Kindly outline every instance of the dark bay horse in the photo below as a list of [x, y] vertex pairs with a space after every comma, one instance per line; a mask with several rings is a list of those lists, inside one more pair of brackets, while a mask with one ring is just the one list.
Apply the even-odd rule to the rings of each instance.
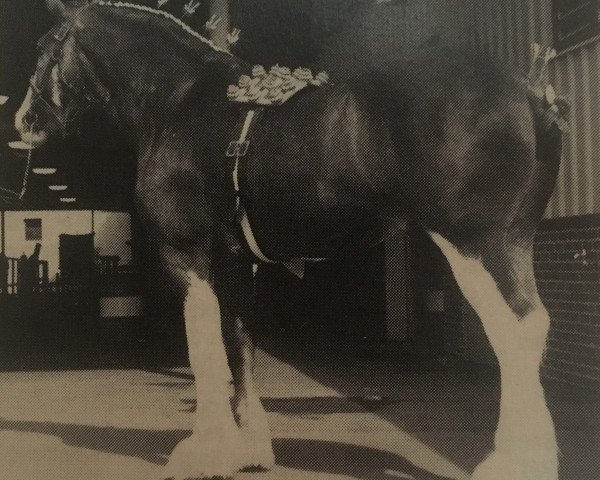
[[[447, 257], [463, 293], [480, 316], [501, 368], [501, 408], [494, 449], [473, 473], [476, 480], [557, 480], [557, 446], [538, 373], [550, 320], [537, 292], [532, 265], [533, 235], [555, 184], [562, 144], [559, 128], [541, 122], [543, 112], [528, 96], [524, 85], [484, 58], [425, 49], [418, 59], [363, 73], [345, 82], [302, 91], [280, 107], [268, 108], [252, 133], [252, 150], [240, 166], [241, 197], [260, 249], [272, 260], [284, 262], [298, 258], [334, 258], [380, 242], [396, 222], [411, 219], [423, 227]], [[139, 5], [95, 1], [76, 9], [65, 6], [60, 0], [47, 0], [61, 20], [59, 26], [41, 40], [39, 62], [26, 97], [15, 119], [23, 140], [37, 146], [51, 136], [63, 134], [89, 103], [107, 112], [137, 152], [136, 203], [149, 231], [160, 241], [166, 267], [187, 292], [184, 309], [190, 361], [196, 380], [198, 403], [193, 434], [175, 448], [163, 477], [176, 479], [226, 477], [245, 467], [271, 468], [274, 462], [268, 423], [252, 380], [253, 345], [246, 325], [251, 323], [252, 265], [255, 260], [244, 247], [232, 214], [233, 192], [230, 161], [224, 156], [240, 118], [240, 108], [227, 100], [227, 86], [252, 69], [249, 64], [216, 47], [174, 17]], [[230, 404], [228, 381], [232, 375], [235, 393]]]

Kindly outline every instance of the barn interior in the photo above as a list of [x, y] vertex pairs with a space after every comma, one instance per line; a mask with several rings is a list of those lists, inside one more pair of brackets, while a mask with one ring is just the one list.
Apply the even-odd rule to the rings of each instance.
[[[43, 1], [0, 2], [0, 224], [0, 376], [4, 389], [0, 402], [0, 451], [9, 451], [2, 469], [13, 478], [148, 478], [192, 427], [193, 377], [189, 371], [180, 298], [159, 263], [157, 247], [140, 222], [133, 204], [134, 156], [104, 114], [89, 112], [75, 137], [31, 151], [15, 145], [14, 115], [26, 92], [37, 56], [36, 41], [55, 24]], [[407, 223], [378, 247], [340, 261], [309, 264], [302, 280], [280, 265], [262, 265], [255, 276], [258, 356], [257, 376], [262, 400], [271, 420], [278, 467], [268, 474], [242, 473], [240, 478], [465, 479], [492, 446], [500, 393], [497, 361], [475, 312], [463, 297], [441, 252], [417, 226]], [[342, 81], [364, 66], [397, 58], [408, 60], [425, 45], [459, 43], [483, 50], [521, 76], [528, 72], [532, 43], [555, 46], [559, 55], [549, 63], [551, 83], [572, 105], [557, 184], [536, 237], [534, 262], [538, 287], [552, 322], [541, 371], [546, 397], [557, 428], [561, 480], [600, 479], [600, 166], [597, 160], [600, 105], [600, 3], [559, 0], [521, 1], [455, 0], [202, 0], [190, 14], [183, 8], [196, 2], [169, 0], [160, 6], [199, 30], [215, 11], [224, 19], [213, 38], [222, 40], [227, 28], [240, 28], [241, 35], [232, 52], [254, 64], [300, 66], [326, 70], [334, 81]], [[23, 455], [33, 459], [23, 474]], [[156, 8], [156, 0], [135, 1]]]

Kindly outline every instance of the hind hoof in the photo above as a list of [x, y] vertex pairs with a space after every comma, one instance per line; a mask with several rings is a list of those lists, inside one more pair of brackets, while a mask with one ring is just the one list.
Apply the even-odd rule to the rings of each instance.
[[536, 446], [533, 444], [528, 452], [512, 451], [494, 451], [480, 464], [476, 467], [471, 480], [558, 480], [558, 467], [557, 456], [549, 453], [536, 454], [535, 450]]

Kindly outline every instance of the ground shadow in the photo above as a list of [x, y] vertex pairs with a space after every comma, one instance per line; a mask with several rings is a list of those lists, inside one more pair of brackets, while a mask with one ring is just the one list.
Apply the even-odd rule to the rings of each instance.
[[[278, 413], [297, 416], [308, 415], [322, 415], [346, 413], [363, 413], [376, 410], [381, 402], [375, 402], [356, 397], [290, 397], [286, 398], [276, 397], [261, 397], [261, 401], [266, 411], [272, 413]], [[194, 412], [196, 408], [196, 399], [181, 399], [181, 403], [186, 405], [186, 412]]]
[[152, 345], [135, 343], [128, 346], [110, 346], [95, 344], [87, 344], [83, 341], [75, 346], [56, 346], [50, 347], [43, 342], [27, 344], [21, 348], [12, 344], [8, 349], [0, 344], [0, 371], [4, 372], [29, 371], [101, 370], [108, 369], [143, 369], [151, 371], [157, 371], [163, 368], [174, 368], [187, 364], [185, 349], [177, 350], [169, 346]]
[[284, 438], [278, 438], [273, 441], [277, 464], [287, 467], [301, 470], [349, 476], [353, 478], [371, 480], [381, 480], [387, 478], [413, 478], [417, 480], [446, 480], [447, 477], [440, 477], [417, 467], [402, 457], [389, 452], [356, 445], [328, 441]]
[[[491, 451], [499, 410], [499, 375], [496, 369], [463, 362], [441, 368], [418, 364], [402, 363], [395, 359], [388, 361], [377, 356], [371, 359], [355, 350], [316, 345], [283, 339], [272, 339], [261, 344], [262, 349], [323, 385], [334, 390], [418, 439], [466, 471], [470, 471]], [[556, 426], [560, 455], [560, 480], [597, 480], [600, 476], [600, 398], [599, 392], [588, 391], [557, 382], [544, 381], [547, 402]], [[379, 401], [369, 400], [369, 395], [357, 396], [363, 386], [368, 386], [367, 394], [376, 392]], [[265, 406], [268, 410], [274, 404], [266, 399]]]
[[[299, 470], [347, 476], [363, 480], [379, 480], [388, 476], [399, 478], [399, 472], [406, 478], [412, 477], [417, 480], [446, 480], [443, 478], [418, 468], [402, 457], [388, 452], [366, 447], [338, 442], [307, 439], [275, 438], [273, 444], [278, 466]], [[68, 424], [52, 422], [13, 421], [0, 419], [0, 430], [23, 432], [54, 436], [60, 438], [64, 444], [75, 447], [95, 450], [101, 452], [138, 458], [153, 464], [164, 465], [176, 444], [192, 432], [185, 430], [163, 430], [129, 429]]]
[[166, 463], [168, 456], [178, 442], [187, 437], [191, 433], [186, 430], [165, 430], [133, 429], [70, 424], [54, 422], [14, 421], [4, 419], [0, 421], [0, 430], [34, 433], [58, 437], [66, 445], [126, 456], [139, 458], [148, 462], [161, 465]]

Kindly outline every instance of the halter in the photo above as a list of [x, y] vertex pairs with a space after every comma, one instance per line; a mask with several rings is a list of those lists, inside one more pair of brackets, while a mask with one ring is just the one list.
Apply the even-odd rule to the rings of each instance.
[[[35, 75], [30, 79], [29, 83], [32, 93], [32, 105], [40, 103], [44, 109], [52, 115], [57, 120], [63, 131], [67, 132], [71, 131], [72, 126], [78, 116], [81, 112], [95, 104], [107, 104], [110, 100], [110, 93], [106, 90], [101, 96], [101, 100], [97, 100], [94, 96], [88, 93], [85, 88], [79, 87], [69, 82], [63, 77], [61, 68], [58, 69], [58, 82], [68, 98], [66, 108], [58, 108], [52, 101], [48, 101], [44, 96], [43, 89], [37, 82], [37, 76]], [[40, 78], [45, 78], [48, 70], [57, 66], [62, 54], [65, 43], [72, 29], [72, 22], [67, 22], [53, 29], [38, 42], [38, 48], [43, 48], [49, 39], [53, 40], [52, 60], [46, 68]], [[73, 99], [84, 99], [87, 106], [83, 108], [68, 107], [74, 104]]]

